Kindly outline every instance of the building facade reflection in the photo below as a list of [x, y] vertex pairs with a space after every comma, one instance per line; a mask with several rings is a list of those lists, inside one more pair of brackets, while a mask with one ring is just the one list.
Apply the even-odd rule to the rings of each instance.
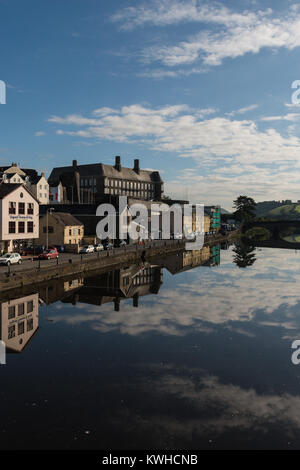
[[39, 325], [39, 294], [35, 293], [27, 296], [7, 301], [0, 303], [0, 339], [5, 343], [7, 352], [22, 352], [37, 330]]

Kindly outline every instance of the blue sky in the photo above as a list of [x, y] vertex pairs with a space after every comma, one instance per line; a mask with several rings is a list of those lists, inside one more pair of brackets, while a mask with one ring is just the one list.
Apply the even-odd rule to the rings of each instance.
[[300, 3], [289, 1], [237, 1], [209, 2], [194, 0], [135, 1], [73, 0], [0, 0], [0, 79], [7, 83], [7, 105], [0, 105], [0, 164], [8, 164], [15, 160], [25, 167], [35, 167], [49, 174], [53, 166], [68, 165], [75, 158], [79, 163], [112, 162], [115, 155], [121, 155], [124, 166], [131, 166], [134, 158], [140, 158], [142, 167], [161, 169], [167, 193], [175, 197], [188, 198], [193, 202], [218, 203], [229, 209], [234, 198], [242, 192], [258, 200], [275, 199], [300, 199], [300, 116], [298, 107], [291, 104], [292, 82], [300, 78]]

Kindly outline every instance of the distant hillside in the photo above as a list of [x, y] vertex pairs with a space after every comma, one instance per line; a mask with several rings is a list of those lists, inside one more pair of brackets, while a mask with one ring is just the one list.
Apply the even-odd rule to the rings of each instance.
[[283, 205], [275, 208], [265, 213], [260, 215], [261, 217], [265, 217], [273, 219], [288, 220], [300, 220], [300, 204], [295, 203], [293, 204]]
[[276, 208], [281, 207], [292, 204], [292, 201], [287, 201], [289, 200], [283, 201], [279, 201], [271, 200], [273, 201], [268, 201], [258, 202], [256, 205], [256, 214], [259, 218], [260, 217], [266, 214], [272, 210]]

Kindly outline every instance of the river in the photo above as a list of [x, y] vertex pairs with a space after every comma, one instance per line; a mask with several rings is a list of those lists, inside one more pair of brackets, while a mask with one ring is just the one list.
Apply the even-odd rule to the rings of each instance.
[[300, 337], [300, 253], [294, 250], [228, 246], [221, 250], [217, 247], [192, 254], [179, 254], [109, 273], [56, 282], [20, 295], [16, 293], [1, 300], [1, 338], [7, 345], [6, 365], [0, 365], [0, 449], [144, 449], [300, 449], [300, 366], [292, 363], [292, 342]]

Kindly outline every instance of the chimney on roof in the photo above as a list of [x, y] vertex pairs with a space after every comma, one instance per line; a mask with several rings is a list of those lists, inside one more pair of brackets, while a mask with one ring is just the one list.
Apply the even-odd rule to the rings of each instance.
[[120, 173], [121, 169], [121, 158], [120, 156], [116, 156], [115, 159], [115, 169], [119, 171]]
[[45, 175], [45, 173], [43, 171], [41, 174], [41, 177], [44, 177]]
[[73, 160], [72, 165], [74, 166], [72, 167], [77, 167], [78, 165], [78, 164], [77, 160]]
[[13, 162], [12, 165], [12, 167], [17, 167], [17, 163]]
[[134, 170], [138, 175], [140, 172], [139, 159], [135, 159], [134, 162]]

